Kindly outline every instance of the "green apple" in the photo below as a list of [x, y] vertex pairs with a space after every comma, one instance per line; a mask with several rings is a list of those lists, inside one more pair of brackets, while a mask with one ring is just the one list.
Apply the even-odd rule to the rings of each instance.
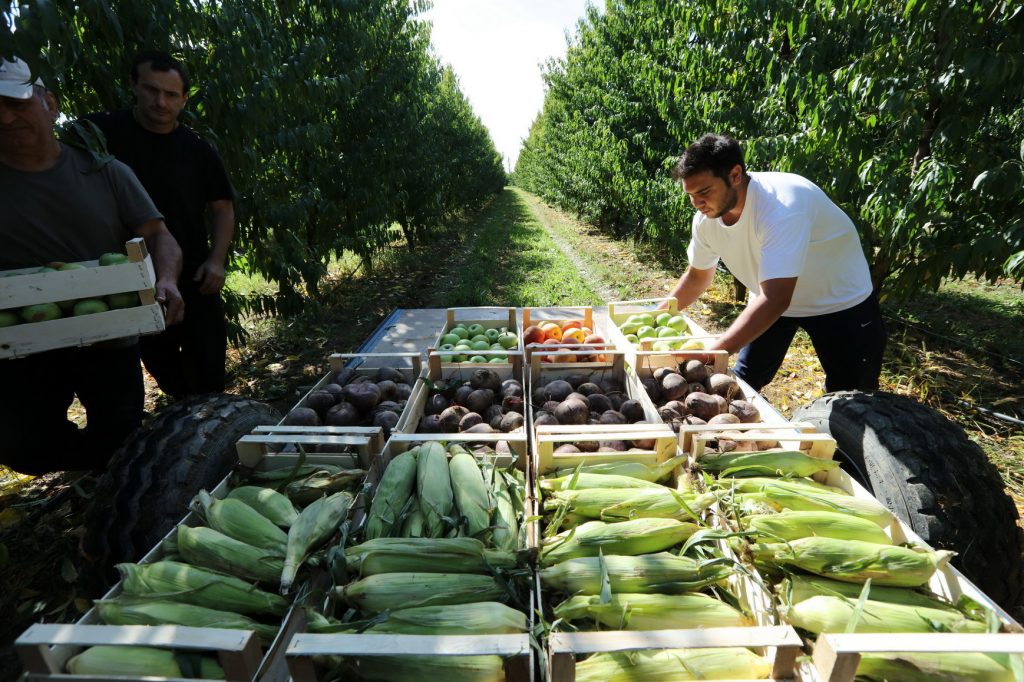
[[106, 266], [126, 263], [129, 262], [127, 255], [121, 253], [111, 252], [102, 254], [98, 260], [99, 266]]
[[648, 338], [654, 338], [658, 335], [654, 327], [648, 325], [640, 328], [636, 333], [637, 337], [641, 339]]
[[137, 292], [123, 292], [108, 295], [105, 300], [111, 309], [122, 309], [134, 307], [139, 305], [139, 298]]
[[487, 361], [490, 364], [503, 364], [507, 363], [507, 358], [503, 357], [494, 357]]
[[7, 327], [19, 324], [20, 321], [16, 313], [10, 310], [0, 310], [0, 328]]
[[505, 349], [512, 349], [517, 347], [518, 343], [518, 338], [516, 334], [509, 332], [504, 332], [499, 335], [497, 342]]
[[39, 268], [36, 272], [37, 274], [48, 273], [56, 272], [57, 270], [54, 268], [47, 266], [46, 266]]
[[498, 343], [494, 343], [490, 345], [490, 350], [498, 351], [505, 350], [503, 346], [500, 346], [502, 345]]
[[671, 327], [666, 326], [662, 326], [657, 328], [656, 332], [657, 337], [661, 338], [678, 336], [678, 332]]
[[627, 322], [623, 324], [620, 328], [623, 334], [629, 335], [634, 334], [640, 329], [642, 325], [635, 321], [633, 322]]
[[656, 326], [661, 327], [667, 325], [668, 321], [673, 316], [667, 312], [662, 312], [655, 317]]
[[459, 342], [463, 338], [456, 334], [451, 332], [444, 335], [441, 339], [442, 344], [452, 345], [453, 346]]
[[689, 328], [686, 319], [683, 317], [678, 315], [673, 317], [667, 322], [667, 326], [671, 327], [681, 334], [685, 334], [689, 332]]
[[441, 362], [444, 363], [449, 363], [453, 362], [453, 357], [455, 356], [448, 354], [443, 354], [439, 356]]
[[82, 270], [87, 267], [79, 263], [63, 263], [58, 269], [59, 271]]
[[455, 350], [472, 350], [472, 344], [467, 340], [463, 340], [453, 346]]
[[440, 351], [447, 352], [455, 350], [455, 345], [451, 343], [446, 343], [441, 345], [438, 349]]
[[469, 362], [474, 363], [486, 363], [487, 359], [483, 356], [479, 355], [473, 355], [469, 360]]
[[21, 309], [21, 318], [27, 322], [39, 322], [52, 320], [60, 318], [62, 314], [59, 306], [54, 303], [44, 303], [27, 306]]
[[492, 343], [497, 340], [501, 333], [497, 328], [493, 328], [485, 330], [484, 334]]
[[484, 334], [476, 334], [471, 337], [470, 340], [472, 343], [483, 342], [490, 344], [491, 340]]
[[461, 339], [465, 339], [469, 338], [469, 334], [468, 330], [464, 327], [460, 325], [456, 325], [449, 330], [449, 333], [457, 335]]
[[466, 354], [457, 354], [452, 356], [451, 362], [455, 363], [459, 363], [466, 362], [467, 358]]
[[108, 305], [102, 299], [81, 299], [74, 304], [73, 313], [76, 316], [87, 315], [109, 311]]
[[657, 351], [668, 351], [672, 350], [672, 346], [671, 342], [665, 341], [655, 341], [652, 346], [652, 350]]
[[471, 337], [476, 335], [483, 334], [485, 330], [483, 326], [477, 323], [473, 323], [467, 327], [468, 332]]
[[654, 316], [649, 313], [642, 313], [636, 316], [636, 320], [641, 324], [646, 327], [654, 327]]
[[477, 351], [490, 350], [490, 343], [485, 340], [480, 341], [476, 341], [472, 342], [471, 346], [472, 350]]
[[635, 334], [630, 333], [625, 336], [626, 340], [635, 345], [639, 343], [639, 337]]
[[690, 340], [685, 342], [681, 348], [681, 350], [703, 350], [705, 347], [703, 342], [695, 340]]

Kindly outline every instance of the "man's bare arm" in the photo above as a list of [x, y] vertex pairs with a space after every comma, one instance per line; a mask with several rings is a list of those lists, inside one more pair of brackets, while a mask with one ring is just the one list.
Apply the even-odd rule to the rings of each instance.
[[683, 310], [697, 300], [702, 293], [710, 286], [714, 276], [714, 268], [699, 269], [689, 266], [672, 290], [669, 295], [677, 300], [679, 310]]
[[757, 338], [785, 313], [789, 306], [797, 281], [797, 277], [765, 280], [761, 285], [761, 293], [739, 316], [720, 338], [708, 347], [709, 350], [725, 350], [734, 353]]
[[177, 285], [182, 266], [182, 253], [179, 245], [162, 220], [157, 219], [146, 222], [136, 230], [136, 234], [145, 239], [147, 247], [152, 256], [156, 277], [156, 299], [165, 306], [165, 323], [171, 325], [180, 322], [184, 315], [184, 304]]
[[194, 274], [193, 280], [200, 282], [200, 294], [213, 294], [221, 290], [224, 284], [226, 275], [225, 266], [230, 242], [234, 232], [234, 207], [231, 199], [211, 201], [207, 205], [211, 215], [211, 222], [212, 244], [209, 256]]

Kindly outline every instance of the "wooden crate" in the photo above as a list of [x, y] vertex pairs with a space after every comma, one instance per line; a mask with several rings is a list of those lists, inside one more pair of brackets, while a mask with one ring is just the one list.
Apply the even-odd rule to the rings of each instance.
[[[648, 424], [640, 423], [629, 425], [574, 426], [553, 425], [537, 426], [532, 434], [534, 459], [533, 469], [535, 478], [558, 469], [575, 467], [582, 463], [587, 464], [612, 461], [636, 461], [651, 464], [664, 462], [677, 454], [677, 436], [666, 424]], [[618, 440], [641, 440], [653, 439], [656, 443], [653, 450], [634, 452], [603, 452], [555, 453], [558, 444], [585, 441]]]
[[241, 467], [253, 468], [259, 465], [267, 455], [288, 456], [298, 461], [298, 447], [310, 448], [321, 445], [343, 446], [353, 451], [348, 453], [307, 453], [305, 461], [312, 463], [318, 462], [353, 468], [357, 467], [367, 469], [384, 446], [385, 441], [381, 427], [340, 427], [256, 426], [251, 434], [240, 438], [236, 445]]
[[[666, 337], [645, 342], [637, 345], [630, 342], [622, 332], [620, 327], [631, 315], [639, 313], [648, 313], [667, 312], [673, 315], [679, 315], [678, 302], [674, 297], [611, 302], [607, 302], [608, 318], [608, 338], [616, 344], [622, 350], [630, 351], [644, 350], [651, 351], [655, 340], [677, 341], [682, 340], [691, 340], [710, 341], [719, 337], [709, 333], [688, 316], [684, 315], [692, 334], [675, 337]], [[661, 304], [667, 304], [667, 308], [662, 311], [657, 310]]]
[[[348, 366], [352, 367], [358, 376], [373, 376], [383, 367], [393, 368], [402, 373], [415, 392], [420, 378], [424, 372], [422, 354], [418, 352], [407, 353], [352, 353], [348, 354], [334, 353], [328, 356], [330, 371], [302, 396], [291, 409], [304, 405], [309, 395], [330, 383], [333, 374]], [[412, 401], [412, 394], [409, 399], [394, 430], [402, 431], [407, 423]], [[349, 428], [347, 427], [295, 427], [315, 430], [325, 428]], [[283, 425], [284, 418], [278, 424]]]
[[[516, 309], [501, 307], [479, 307], [475, 308], [448, 308], [444, 326], [433, 345], [427, 349], [428, 359], [431, 352], [442, 346], [441, 339], [457, 324], [461, 323], [467, 325], [478, 324], [485, 329], [497, 329], [504, 326], [519, 339], [517, 346], [509, 351], [488, 350], [484, 351], [473, 351], [473, 355], [481, 355], [485, 357], [507, 355], [514, 368], [516, 374], [522, 374], [523, 350], [523, 336], [516, 321]], [[441, 367], [446, 373], [456, 369], [468, 367], [475, 369], [478, 363], [468, 362], [442, 362]], [[441, 362], [441, 355], [451, 355], [451, 353], [442, 353], [437, 356], [437, 362]], [[501, 367], [501, 364], [496, 363], [488, 367]]]
[[80, 316], [64, 317], [44, 322], [24, 323], [0, 329], [0, 359], [20, 358], [36, 353], [60, 348], [87, 346], [101, 341], [160, 332], [165, 329], [162, 305], [156, 302], [154, 288], [156, 279], [151, 258], [141, 237], [126, 243], [128, 263], [98, 267], [98, 261], [83, 261], [84, 269], [40, 273], [34, 268], [6, 271], [17, 276], [0, 277], [0, 310], [18, 308], [30, 305], [103, 296], [116, 293], [137, 292], [141, 302], [139, 306]]
[[[523, 348], [527, 363], [531, 362], [532, 357], [537, 356], [543, 358], [549, 355], [567, 354], [575, 350], [584, 350], [586, 355], [603, 354], [616, 348], [614, 342], [608, 337], [605, 328], [596, 326], [592, 306], [555, 308], [523, 308], [523, 332], [532, 325], [544, 322], [554, 322], [560, 326], [572, 321], [580, 322], [594, 333], [603, 336], [606, 344], [580, 344], [570, 343], [548, 344], [531, 344]], [[548, 362], [544, 360], [546, 366], [562, 367], [583, 369], [602, 366], [606, 361], [597, 360], [582, 362], [578, 360]]]

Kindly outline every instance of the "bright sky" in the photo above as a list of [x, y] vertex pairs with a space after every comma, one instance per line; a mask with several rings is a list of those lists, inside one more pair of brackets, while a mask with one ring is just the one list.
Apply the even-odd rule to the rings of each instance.
[[439, 58], [452, 66], [459, 79], [461, 89], [488, 130], [508, 169], [513, 168], [523, 140], [528, 134], [530, 125], [542, 108], [544, 95], [541, 65], [550, 57], [564, 57], [566, 50], [566, 31], [574, 33], [577, 20], [584, 16], [587, 0], [433, 0], [433, 8], [420, 16], [433, 24], [432, 41]]

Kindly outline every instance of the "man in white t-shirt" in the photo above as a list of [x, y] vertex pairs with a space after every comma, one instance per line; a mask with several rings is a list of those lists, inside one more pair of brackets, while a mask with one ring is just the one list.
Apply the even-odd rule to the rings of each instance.
[[798, 327], [808, 332], [826, 374], [825, 391], [877, 390], [886, 333], [857, 231], [849, 217], [817, 186], [801, 176], [787, 173], [747, 172], [739, 143], [726, 136], [707, 134], [688, 147], [673, 170], [673, 178], [680, 182], [698, 212], [693, 219], [691, 243], [688, 248], [689, 267], [671, 292], [682, 309], [694, 302], [711, 283], [719, 258], [750, 293], [747, 308], [710, 348], [740, 353], [734, 371], [757, 391], [771, 381], [781, 365]]

